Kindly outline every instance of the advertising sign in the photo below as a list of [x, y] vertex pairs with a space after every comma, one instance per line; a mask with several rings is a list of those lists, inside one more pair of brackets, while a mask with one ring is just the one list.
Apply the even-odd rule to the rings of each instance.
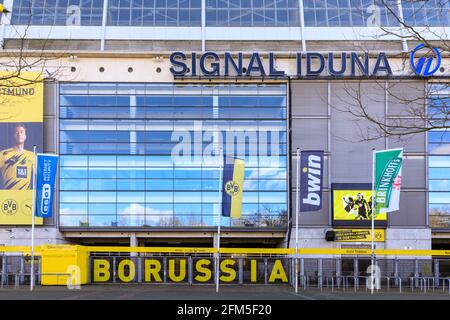
[[242, 211], [242, 199], [243, 195], [244, 175], [245, 164], [243, 160], [228, 157], [224, 157], [223, 175], [222, 198], [222, 215], [228, 217], [237, 218], [241, 217]]
[[58, 156], [49, 154], [37, 154], [37, 171], [36, 192], [36, 196], [35, 215], [39, 217], [48, 218], [52, 216], [52, 207], [53, 195], [55, 188], [57, 170], [58, 160]]
[[[346, 242], [372, 242], [372, 233], [371, 229], [350, 229], [346, 230], [342, 229], [340, 230], [334, 230], [335, 236], [335, 241]], [[384, 242], [385, 238], [385, 230], [375, 230], [375, 235], [374, 242]]]
[[[185, 257], [164, 257], [165, 261], [161, 258], [153, 257], [145, 257], [140, 260], [136, 258], [118, 257], [106, 257], [97, 256], [91, 257], [90, 268], [92, 283], [135, 283], [139, 282], [146, 283], [184, 283], [203, 284], [214, 283], [215, 273], [214, 260], [208, 257], [192, 259], [192, 263], [190, 267], [189, 259]], [[241, 258], [242, 263], [240, 263], [238, 258], [226, 258], [220, 260], [219, 267], [220, 275], [219, 279], [221, 283], [238, 283], [241, 270], [242, 280], [243, 284], [273, 284], [288, 283], [292, 274], [288, 259], [276, 258], [270, 258], [266, 260], [255, 258]]]
[[300, 212], [311, 211], [316, 211], [322, 209], [322, 199], [323, 177], [323, 173], [324, 151], [301, 151], [301, 162], [300, 169], [301, 167], [300, 180]]
[[[37, 151], [42, 151], [43, 143], [43, 84], [38, 73], [28, 72], [22, 72], [20, 78], [12, 76], [8, 80], [5, 73], [0, 74], [0, 89], [0, 225], [30, 225], [32, 214], [33, 180], [35, 160], [32, 146], [36, 145]], [[36, 217], [35, 224], [42, 224], [42, 218]]]
[[375, 213], [384, 212], [390, 212], [399, 210], [401, 182], [401, 178], [403, 159], [403, 149], [393, 149], [378, 151], [375, 152]]
[[[371, 226], [372, 208], [372, 185], [369, 183], [354, 183], [336, 184], [332, 184], [332, 209], [333, 225], [338, 226]], [[387, 226], [387, 214], [385, 213], [380, 213], [375, 216], [375, 226]]]

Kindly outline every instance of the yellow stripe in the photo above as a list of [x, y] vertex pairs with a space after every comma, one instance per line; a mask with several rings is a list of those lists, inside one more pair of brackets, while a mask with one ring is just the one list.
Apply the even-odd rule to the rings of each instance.
[[[186, 254], [212, 254], [216, 252], [216, 248], [189, 248], [167, 247], [118, 247], [92, 246], [76, 246], [80, 249], [92, 253], [99, 253], [103, 252], [108, 253], [126, 253], [130, 252], [143, 253], [163, 253]], [[295, 254], [295, 249], [291, 248], [221, 248], [220, 251], [223, 254], [238, 254], [242, 255], [249, 254], [276, 255], [291, 255]], [[371, 255], [371, 249], [340, 249], [318, 248], [303, 248], [298, 250], [299, 255], [305, 256], [312, 255]], [[378, 249], [374, 251], [376, 255], [397, 256], [450, 256], [450, 250], [390, 250]], [[66, 250], [70, 250], [70, 245], [46, 245], [35, 247], [35, 255], [40, 256], [42, 251], [51, 250], [53, 253], [58, 251], [62, 253]], [[26, 255], [31, 255], [31, 248], [28, 246], [0, 246], [0, 252], [19, 253]]]
[[237, 218], [241, 217], [242, 213], [242, 201], [243, 193], [244, 173], [245, 165], [244, 161], [239, 159], [235, 159], [234, 165], [233, 176], [233, 181], [238, 184], [239, 188], [239, 190], [238, 194], [232, 197], [231, 206], [231, 212], [230, 214], [231, 218]]

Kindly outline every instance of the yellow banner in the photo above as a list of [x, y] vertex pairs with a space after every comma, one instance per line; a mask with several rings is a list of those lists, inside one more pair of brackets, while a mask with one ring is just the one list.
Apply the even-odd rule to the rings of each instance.
[[[337, 221], [370, 221], [371, 217], [371, 208], [372, 190], [333, 190], [333, 219]], [[387, 213], [380, 213], [375, 216], [375, 220], [387, 220]]]
[[[33, 72], [9, 73], [4, 72], [0, 74], [0, 225], [29, 225], [32, 221], [32, 193], [35, 159], [32, 146], [37, 145], [37, 152], [43, 152], [43, 84], [41, 74]], [[35, 218], [35, 224], [42, 224], [42, 218]]]
[[[372, 242], [372, 230], [368, 229], [340, 229], [335, 231], [335, 241], [344, 242]], [[375, 229], [375, 235], [374, 242], [385, 242], [385, 230], [379, 229]]]
[[232, 195], [231, 208], [231, 218], [240, 218], [242, 214], [242, 205], [243, 191], [244, 177], [244, 173], [245, 165], [243, 160], [239, 159], [235, 159], [234, 166], [233, 177], [233, 181], [237, 186], [241, 186], [236, 193]]

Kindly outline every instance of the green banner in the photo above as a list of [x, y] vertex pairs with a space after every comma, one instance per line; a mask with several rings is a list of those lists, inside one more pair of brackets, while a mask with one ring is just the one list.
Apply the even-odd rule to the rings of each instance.
[[401, 172], [403, 161], [403, 148], [398, 149], [393, 149], [378, 151], [375, 152], [375, 184], [374, 188], [375, 194], [375, 213], [377, 214], [381, 212], [389, 212], [399, 210], [400, 191], [401, 183]]

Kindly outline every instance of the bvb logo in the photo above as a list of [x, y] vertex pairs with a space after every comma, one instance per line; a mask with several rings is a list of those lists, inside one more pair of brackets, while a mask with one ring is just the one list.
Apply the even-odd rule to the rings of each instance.
[[2, 207], [1, 208], [3, 213], [9, 215], [15, 215], [13, 214], [17, 213], [18, 207], [17, 203], [15, 200], [9, 199], [7, 200], [6, 200], [2, 203]]
[[378, 232], [376, 232], [375, 235], [375, 239], [377, 240], [381, 240], [382, 238], [382, 234]]
[[239, 185], [235, 182], [231, 180], [225, 184], [225, 190], [228, 195], [232, 196], [232, 197], [237, 195], [238, 194], [240, 190]]

